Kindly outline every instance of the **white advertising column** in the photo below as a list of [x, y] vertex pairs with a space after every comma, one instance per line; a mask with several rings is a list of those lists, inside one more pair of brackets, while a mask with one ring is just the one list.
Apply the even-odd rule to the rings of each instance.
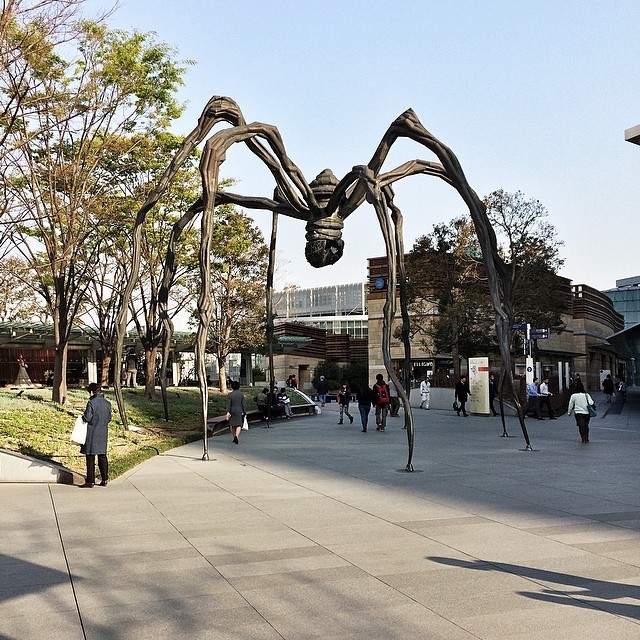
[[469, 400], [469, 408], [471, 413], [489, 415], [490, 411], [489, 406], [489, 362], [487, 357], [476, 357], [469, 359], [468, 363], [469, 377], [469, 389], [471, 394]]

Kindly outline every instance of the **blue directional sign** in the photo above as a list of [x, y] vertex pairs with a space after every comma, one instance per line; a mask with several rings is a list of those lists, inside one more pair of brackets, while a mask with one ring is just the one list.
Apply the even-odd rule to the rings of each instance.
[[511, 330], [522, 330], [522, 331], [526, 330], [527, 326], [527, 324], [525, 323], [514, 323], [511, 328], [513, 329]]
[[531, 339], [536, 340], [549, 338], [549, 328], [532, 328], [530, 335]]

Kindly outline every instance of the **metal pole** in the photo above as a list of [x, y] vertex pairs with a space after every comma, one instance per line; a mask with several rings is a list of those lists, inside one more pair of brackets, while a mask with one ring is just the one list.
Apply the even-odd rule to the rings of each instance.
[[278, 212], [272, 211], [272, 226], [270, 242], [266, 294], [266, 322], [267, 320], [266, 333], [268, 346], [269, 368], [269, 389], [267, 413], [267, 427], [270, 428], [271, 412], [272, 405], [271, 398], [275, 381], [273, 348], [274, 334], [273, 307], [273, 294], [274, 276], [276, 256], [276, 245], [278, 222]]

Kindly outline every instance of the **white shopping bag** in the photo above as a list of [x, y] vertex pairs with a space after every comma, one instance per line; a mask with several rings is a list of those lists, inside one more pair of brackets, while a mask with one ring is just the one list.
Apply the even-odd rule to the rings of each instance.
[[75, 422], [73, 430], [71, 436], [71, 442], [80, 445], [84, 445], [86, 440], [87, 430], [87, 423], [83, 420], [81, 416], [78, 416]]
[[249, 428], [249, 427], [246, 415], [245, 415], [243, 420], [242, 429], [243, 430], [248, 430]]

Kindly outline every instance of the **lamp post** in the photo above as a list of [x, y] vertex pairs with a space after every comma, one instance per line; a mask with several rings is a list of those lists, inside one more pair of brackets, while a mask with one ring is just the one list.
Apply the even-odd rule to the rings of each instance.
[[[625, 141], [638, 145], [640, 145], [640, 125], [636, 125], [636, 126], [629, 129], [625, 130]], [[632, 382], [635, 387], [636, 381], [636, 358], [631, 356], [632, 370]]]

